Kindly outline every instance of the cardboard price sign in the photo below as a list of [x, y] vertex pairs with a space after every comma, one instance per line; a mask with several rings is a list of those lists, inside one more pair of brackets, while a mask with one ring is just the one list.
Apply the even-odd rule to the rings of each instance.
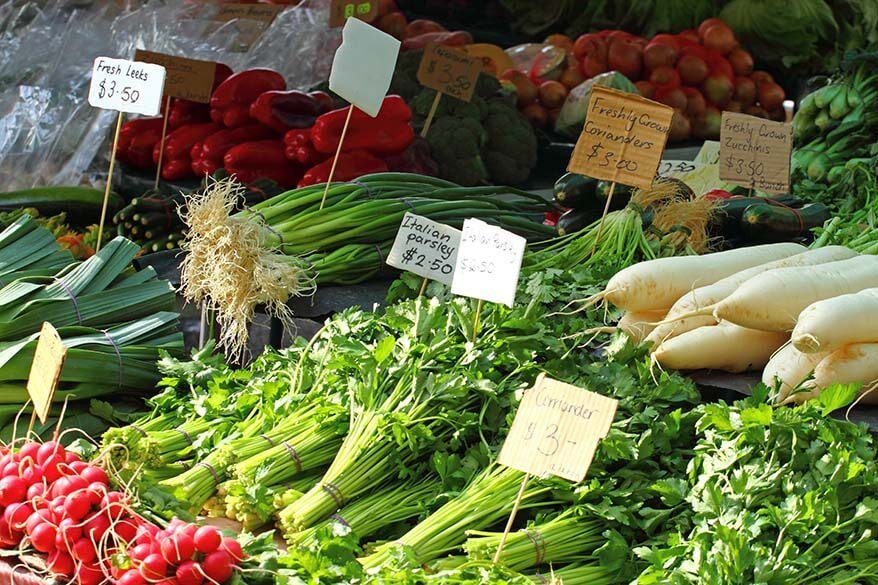
[[372, 117], [377, 116], [389, 88], [400, 47], [400, 41], [367, 23], [352, 18], [347, 20], [342, 32], [342, 44], [336, 51], [329, 78], [329, 88], [335, 93]]
[[390, 266], [411, 272], [425, 278], [438, 281], [449, 286], [452, 284], [458, 249], [461, 237], [461, 231], [454, 228], [411, 213], [406, 212], [386, 262]]
[[63, 345], [60, 337], [54, 327], [49, 322], [44, 322], [38, 340], [26, 387], [34, 407], [34, 411], [42, 423], [46, 422], [56, 388], [59, 380], [66, 356], [66, 349]]
[[155, 116], [160, 112], [165, 76], [165, 68], [155, 64], [103, 57], [97, 57], [94, 62], [88, 98], [90, 106], [123, 112]]
[[417, 72], [417, 80], [424, 86], [458, 99], [469, 102], [472, 98], [481, 68], [480, 60], [465, 53], [448, 47], [431, 43], [426, 48]]
[[541, 374], [533, 387], [525, 393], [498, 459], [500, 463], [532, 475], [543, 476], [550, 474], [575, 482], [580, 482], [585, 478], [599, 441], [606, 436], [615, 415], [618, 401], [577, 387], [548, 378]]
[[378, 11], [378, 0], [331, 0], [330, 7], [330, 12], [329, 27], [334, 28], [343, 26], [348, 18], [354, 18], [368, 22], [373, 21], [377, 15]]
[[467, 219], [464, 223], [451, 290], [453, 294], [504, 304], [511, 307], [514, 301], [526, 239], [515, 234], [476, 219]]
[[719, 164], [720, 170], [719, 176], [723, 181], [773, 194], [787, 193], [790, 189], [790, 161], [792, 146], [792, 125], [763, 119], [748, 115], [729, 112], [723, 112], [722, 121]]
[[135, 53], [135, 60], [160, 65], [166, 69], [166, 75], [163, 95], [203, 103], [209, 103], [213, 87], [217, 63], [210, 61], [197, 60], [138, 49]]
[[246, 51], [258, 40], [265, 30], [269, 28], [277, 15], [287, 7], [286, 5], [260, 3], [256, 4], [231, 3], [223, 4], [219, 10], [213, 18], [215, 24], [207, 27], [204, 32], [205, 37], [224, 24], [231, 21], [237, 21], [238, 33], [235, 39], [234, 48], [239, 51]]
[[575, 147], [567, 169], [572, 172], [636, 187], [648, 187], [652, 184], [663, 152], [674, 111], [669, 107], [635, 95], [595, 86], [590, 96], [585, 124]]

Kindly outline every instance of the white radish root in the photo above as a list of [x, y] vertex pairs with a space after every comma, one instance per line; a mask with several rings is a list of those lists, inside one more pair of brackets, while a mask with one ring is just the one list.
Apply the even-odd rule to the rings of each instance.
[[[819, 362], [814, 371], [814, 377], [803, 385], [811, 391], [794, 393], [790, 396], [791, 400], [799, 404], [817, 396], [822, 389], [834, 384], [863, 383], [865, 389], [869, 387], [878, 379], [878, 343], [862, 343], [848, 345], [832, 352]], [[874, 391], [864, 396], [863, 403], [873, 403], [878, 397]]]
[[805, 252], [804, 246], [791, 243], [780, 243], [737, 249], [699, 256], [680, 256], [657, 259], [638, 263], [621, 270], [610, 279], [603, 294], [603, 298], [614, 305], [628, 311], [644, 311], [657, 310], [671, 306], [682, 296], [695, 288], [713, 283], [741, 270]]
[[874, 325], [878, 319], [878, 288], [871, 288], [856, 293], [843, 295], [815, 302], [804, 309], [799, 316], [791, 337], [793, 343], [799, 351], [807, 353], [822, 352], [830, 352], [852, 343], [861, 343], [878, 342], [878, 328]]
[[814, 371], [819, 362], [829, 354], [825, 353], [803, 353], [791, 344], [787, 344], [777, 351], [771, 358], [763, 370], [762, 382], [770, 388], [774, 388], [779, 382], [779, 391], [775, 403], [782, 403], [789, 397], [791, 393], [802, 385]]
[[878, 286], [878, 256], [861, 255], [850, 259], [812, 266], [781, 268], [762, 273], [741, 284], [737, 290], [716, 305], [713, 316], [720, 321], [728, 321], [747, 328], [779, 332], [792, 330], [801, 312], [809, 305], [817, 301]]
[[668, 310], [658, 310], [656, 311], [632, 312], [626, 312], [619, 320], [617, 327], [625, 333], [636, 343], [641, 343], [650, 333], [655, 328], [655, 324], [665, 318]]
[[653, 353], [653, 359], [663, 367], [678, 370], [712, 369], [735, 373], [758, 369], [766, 365], [773, 353], [789, 339], [785, 333], [767, 332], [748, 329], [726, 322], [716, 325], [700, 327], [668, 340], [657, 347]]

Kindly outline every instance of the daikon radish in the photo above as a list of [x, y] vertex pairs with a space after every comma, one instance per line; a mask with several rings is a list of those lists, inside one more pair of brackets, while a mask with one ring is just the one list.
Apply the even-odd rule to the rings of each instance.
[[869, 288], [856, 293], [842, 295], [813, 303], [801, 311], [791, 337], [793, 343], [799, 351], [807, 353], [822, 352], [830, 352], [852, 343], [878, 342], [878, 328], [875, 323], [878, 319], [878, 288]]
[[680, 370], [713, 369], [735, 373], [762, 368], [767, 363], [774, 352], [789, 339], [785, 333], [767, 332], [748, 329], [726, 322], [716, 325], [701, 327], [667, 340], [655, 349], [652, 358], [665, 368]]
[[639, 343], [643, 341], [655, 327], [655, 323], [660, 322], [667, 315], [667, 310], [659, 310], [655, 311], [633, 312], [626, 312], [619, 320], [617, 327], [627, 334], [635, 343]]
[[599, 297], [626, 311], [642, 311], [657, 310], [671, 306], [682, 296], [695, 288], [707, 285], [747, 268], [805, 252], [804, 246], [792, 243], [778, 243], [731, 250], [699, 256], [686, 256], [662, 258], [638, 263], [628, 267], [615, 274], [609, 281], [604, 292]]
[[829, 353], [803, 353], [791, 344], [787, 344], [777, 351], [768, 362], [763, 371], [762, 382], [771, 389], [779, 382], [779, 392], [775, 402], [782, 403], [787, 399], [791, 392], [803, 384], [814, 371], [818, 363]]
[[[863, 343], [848, 345], [832, 352], [819, 362], [814, 371], [814, 378], [805, 383], [804, 387], [812, 391], [796, 393], [790, 397], [797, 403], [801, 403], [818, 395], [822, 389], [834, 384], [859, 382], [863, 384], [864, 389], [869, 389], [878, 378], [878, 343]], [[864, 403], [873, 403], [878, 397], [875, 390], [862, 399]]]
[[[857, 253], [843, 246], [827, 246], [798, 254], [737, 272], [712, 284], [694, 289], [677, 300], [668, 312], [667, 322], [656, 326], [647, 339], [655, 344], [690, 330], [718, 322], [711, 315], [714, 305], [733, 293], [742, 283], [764, 272], [778, 268], [817, 265], [855, 257]], [[710, 311], [704, 315], [696, 313]]]
[[736, 291], [717, 304], [713, 316], [720, 321], [725, 320], [747, 328], [769, 331], [792, 331], [799, 315], [808, 305], [817, 301], [855, 292], [872, 287], [878, 287], [878, 256], [861, 255], [850, 259], [812, 266], [781, 268], [760, 274], [741, 284]]

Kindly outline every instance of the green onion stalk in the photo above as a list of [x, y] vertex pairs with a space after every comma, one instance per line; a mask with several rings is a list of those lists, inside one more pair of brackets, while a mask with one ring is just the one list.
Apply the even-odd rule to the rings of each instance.
[[[543, 240], [554, 234], [554, 230], [541, 224], [541, 214], [553, 205], [534, 194], [505, 187], [461, 187], [438, 179], [405, 173], [385, 173], [365, 176], [354, 182], [331, 185], [322, 206], [324, 184], [285, 192], [243, 211], [235, 213], [240, 186], [223, 180], [189, 198], [184, 217], [189, 235], [182, 247], [187, 252], [181, 267], [182, 292], [187, 299], [197, 304], [205, 303], [216, 312], [221, 332], [220, 344], [234, 359], [244, 352], [249, 331], [248, 326], [256, 306], [264, 306], [267, 312], [283, 320], [291, 316], [286, 303], [289, 297], [311, 292], [316, 283], [353, 283], [355, 278], [368, 278], [384, 265], [380, 257], [363, 247], [332, 254], [336, 250], [353, 244], [375, 246], [384, 251], [390, 246], [406, 212], [423, 215], [440, 222], [458, 226], [471, 217], [502, 224], [532, 240]], [[316, 254], [311, 265], [308, 254]]]
[[[382, 545], [372, 554], [359, 560], [367, 570], [378, 569], [393, 557], [395, 548], [401, 546], [410, 548], [418, 562], [426, 563], [460, 547], [466, 540], [468, 531], [486, 529], [508, 517], [512, 510], [513, 504], [520, 489], [524, 474], [516, 469], [494, 464], [482, 472], [454, 498], [439, 508], [397, 540]], [[551, 489], [548, 485], [537, 480], [531, 480], [522, 494], [521, 508], [546, 505], [545, 496]]]
[[348, 528], [362, 541], [372, 536], [391, 525], [417, 517], [426, 512], [428, 503], [436, 497], [440, 491], [441, 483], [437, 477], [429, 477], [383, 487], [345, 506], [326, 520], [310, 528], [297, 532], [284, 532], [284, 538], [292, 546], [309, 546], [317, 543], [318, 535], [328, 526], [338, 523]]
[[172, 429], [152, 432], [137, 442], [126, 467], [133, 469], [142, 466], [147, 469], [160, 467], [164, 465], [187, 457], [192, 451], [196, 440], [203, 440], [203, 435], [209, 433], [220, 433], [223, 426], [219, 421], [209, 421], [202, 419], [191, 419]]
[[116, 469], [123, 468], [131, 458], [131, 454], [135, 449], [137, 443], [151, 432], [163, 431], [171, 429], [183, 422], [177, 413], [168, 412], [155, 415], [151, 414], [141, 418], [134, 422], [123, 427], [114, 427], [107, 430], [102, 437], [101, 442], [104, 457], [108, 459], [108, 467]]
[[[520, 572], [526, 569], [548, 563], [554, 564], [579, 560], [588, 557], [607, 542], [601, 535], [606, 529], [606, 522], [596, 517], [582, 518], [571, 512], [565, 512], [548, 521], [532, 525], [508, 535], [500, 555], [500, 562], [509, 568]], [[471, 530], [464, 547], [472, 560], [492, 560], [503, 537], [503, 533]]]
[[627, 582], [615, 571], [611, 571], [596, 562], [592, 564], [586, 563], [578, 563], [548, 570], [544, 573], [538, 573], [532, 576], [531, 580], [535, 583], [546, 584], [556, 583], [566, 585], [620, 585]]

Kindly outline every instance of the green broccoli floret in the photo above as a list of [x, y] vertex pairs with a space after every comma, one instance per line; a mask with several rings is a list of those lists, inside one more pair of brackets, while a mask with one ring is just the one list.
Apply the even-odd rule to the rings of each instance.
[[438, 163], [441, 177], [464, 186], [471, 186], [479, 184], [487, 180], [488, 172], [482, 159], [481, 154], [487, 139], [485, 129], [475, 118], [447, 116], [434, 120], [427, 135], [433, 159]]
[[418, 93], [422, 91], [423, 87], [417, 80], [417, 73], [423, 54], [423, 50], [400, 51], [388, 93], [391, 94], [399, 95], [409, 103]]
[[498, 184], [517, 184], [526, 180], [537, 163], [537, 142], [533, 128], [526, 118], [519, 113], [515, 107], [510, 105], [501, 99], [493, 99], [487, 103], [487, 114], [483, 122], [487, 135], [487, 142], [482, 155], [492, 181]]

